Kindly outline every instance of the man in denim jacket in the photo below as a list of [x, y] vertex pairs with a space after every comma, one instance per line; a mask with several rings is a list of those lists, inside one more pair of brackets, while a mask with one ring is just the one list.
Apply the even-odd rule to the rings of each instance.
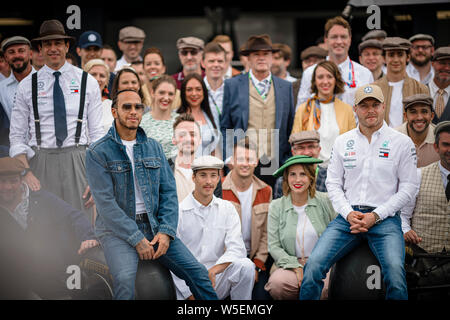
[[115, 299], [133, 299], [138, 260], [158, 260], [180, 278], [184, 279], [197, 299], [218, 299], [208, 277], [208, 271], [195, 258], [176, 235], [178, 216], [178, 203], [174, 177], [159, 143], [145, 135], [144, 131], [139, 126], [144, 110], [144, 106], [138, 93], [132, 90], [118, 91], [113, 100], [112, 111], [115, 121], [108, 133], [89, 147], [86, 157], [86, 167], [89, 184], [97, 207], [98, 215], [95, 226], [95, 231], [104, 249], [105, 256], [113, 278]]

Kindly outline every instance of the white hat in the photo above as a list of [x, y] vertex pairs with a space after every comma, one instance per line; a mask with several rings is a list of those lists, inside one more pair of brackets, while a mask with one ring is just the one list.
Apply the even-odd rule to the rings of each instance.
[[223, 168], [224, 164], [224, 162], [218, 158], [213, 156], [202, 156], [195, 159], [194, 160], [191, 166], [192, 170], [194, 171], [204, 169], [217, 169], [219, 170]]

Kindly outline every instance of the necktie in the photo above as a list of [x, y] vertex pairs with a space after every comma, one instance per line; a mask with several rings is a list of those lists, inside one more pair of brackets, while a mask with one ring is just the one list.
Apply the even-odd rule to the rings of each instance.
[[445, 192], [447, 199], [448, 202], [450, 199], [450, 173], [447, 177], [448, 182], [446, 187]]
[[56, 143], [58, 147], [61, 147], [63, 143], [67, 136], [67, 131], [66, 112], [64, 96], [61, 88], [59, 82], [59, 77], [61, 74], [58, 70], [52, 74], [56, 77], [55, 78], [53, 93], [54, 120], [55, 128]]
[[445, 91], [443, 89], [439, 89], [437, 93], [438, 93], [436, 100], [435, 108], [436, 114], [437, 117], [440, 118], [444, 110], [444, 99], [443, 95]]

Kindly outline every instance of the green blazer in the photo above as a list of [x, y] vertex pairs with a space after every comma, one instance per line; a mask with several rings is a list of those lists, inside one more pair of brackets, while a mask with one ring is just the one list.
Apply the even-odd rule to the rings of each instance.
[[[272, 201], [269, 206], [268, 227], [268, 249], [270, 254], [273, 258], [276, 266], [285, 269], [303, 267], [298, 261], [295, 250], [296, 233], [298, 220], [298, 214], [292, 204], [291, 195], [287, 195]], [[327, 193], [317, 192], [314, 198], [308, 197], [307, 205], [305, 209], [306, 213], [319, 237], [323, 232], [331, 221], [337, 216], [328, 197]]]

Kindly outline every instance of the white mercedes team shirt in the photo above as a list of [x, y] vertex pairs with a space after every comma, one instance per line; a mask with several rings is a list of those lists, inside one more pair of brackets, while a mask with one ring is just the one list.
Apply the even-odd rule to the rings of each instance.
[[[17, 88], [15, 103], [11, 112], [10, 131], [10, 156], [14, 157], [20, 154], [26, 154], [29, 160], [34, 156], [34, 152], [30, 147], [37, 146], [36, 139], [34, 115], [32, 101], [32, 75], [30, 74], [20, 82]], [[42, 148], [57, 148], [54, 124], [53, 89], [55, 80], [54, 71], [46, 65], [37, 72], [38, 76], [37, 88], [38, 98], [38, 106], [41, 130]], [[62, 72], [59, 81], [65, 100], [67, 128], [68, 135], [61, 147], [75, 146], [75, 135], [79, 110], [82, 70], [67, 62], [57, 71]], [[85, 103], [80, 141], [79, 145], [87, 145], [101, 138], [104, 134], [102, 115], [103, 116], [101, 96], [98, 82], [89, 74], [87, 80]]]
[[[354, 87], [349, 87], [349, 85], [345, 85], [345, 92], [337, 96], [340, 100], [352, 106], [354, 105], [356, 88], [374, 82], [373, 76], [370, 70], [356, 62], [347, 57], [345, 61], [338, 65], [343, 81], [347, 83], [353, 84], [353, 79], [355, 83]], [[313, 71], [317, 65], [316, 63], [305, 70], [302, 76], [300, 88], [298, 94], [297, 104], [296, 109], [309, 98], [313, 96], [310, 90]], [[329, 60], [329, 56], [325, 59]]]
[[409, 137], [391, 128], [383, 120], [383, 126], [372, 135], [371, 142], [361, 133], [359, 126], [337, 137], [332, 152], [328, 169], [326, 184], [329, 197], [336, 212], [340, 213], [346, 221], [349, 213], [353, 211], [352, 205], [359, 205], [375, 207], [375, 212], [383, 219], [392, 216], [414, 198], [419, 184], [417, 173], [417, 163], [416, 150], [413, 142]]

